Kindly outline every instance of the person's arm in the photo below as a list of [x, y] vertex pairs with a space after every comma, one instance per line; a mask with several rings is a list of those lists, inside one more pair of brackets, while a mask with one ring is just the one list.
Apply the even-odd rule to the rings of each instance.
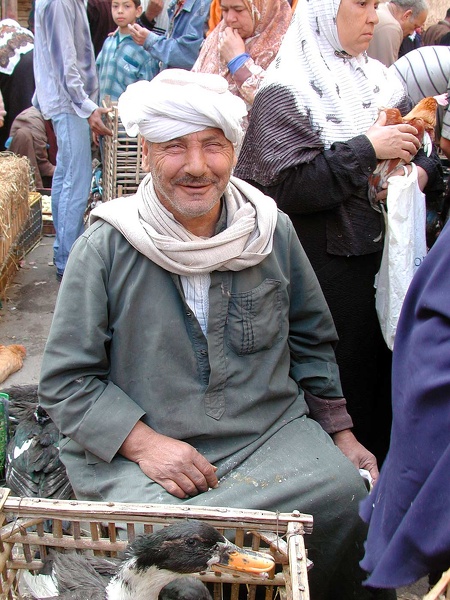
[[145, 17], [148, 23], [153, 22], [162, 11], [164, 7], [164, 0], [150, 0], [145, 12]]
[[[290, 214], [309, 214], [332, 209], [343, 203], [350, 197], [360, 199], [363, 203], [368, 203], [368, 179], [377, 166], [377, 160], [383, 158], [402, 158], [408, 161], [417, 150], [416, 128], [406, 124], [384, 126], [385, 112], [366, 133], [345, 141], [333, 143], [328, 149], [324, 149], [322, 140], [312, 127], [308, 115], [298, 115], [295, 98], [289, 89], [270, 85], [261, 89], [256, 96], [252, 110], [250, 122], [235, 172], [238, 177], [252, 180], [264, 188], [269, 195], [274, 196], [271, 186], [277, 186], [276, 196], [279, 207]], [[278, 132], [268, 142], [260, 131], [259, 122], [264, 122], [267, 118], [271, 119], [273, 132]], [[278, 117], [272, 106], [282, 104], [287, 108]], [[285, 139], [296, 139], [308, 141], [303, 145], [287, 144]], [[287, 166], [281, 173], [278, 168], [279, 163]], [[321, 183], [318, 194], [317, 182]]]
[[265, 76], [265, 70], [254, 62], [253, 58], [246, 52], [245, 43], [236, 30], [230, 27], [226, 27], [219, 35], [218, 47], [220, 56], [222, 60], [227, 66], [237, 86], [242, 97], [249, 105], [253, 104], [254, 98]]
[[160, 36], [152, 32], [146, 31], [144, 43], [142, 42], [143, 34], [139, 25], [129, 26], [131, 34], [135, 42], [141, 44], [157, 60], [161, 62], [164, 68], [182, 68], [190, 70], [197, 59], [204, 36], [205, 19], [209, 16], [206, 6], [201, 0], [187, 0], [180, 12], [175, 18], [173, 31], [170, 37]]
[[[95, 236], [95, 225], [89, 233], [79, 238], [71, 251], [58, 297], [43, 360], [39, 388], [40, 401], [62, 434], [72, 439], [87, 451], [108, 463], [119, 453], [138, 464], [145, 474], [164, 487], [169, 493], [182, 498], [195, 495], [217, 485], [214, 467], [187, 443], [157, 433], [142, 421], [146, 413], [128, 394], [110, 379], [110, 348], [114, 343], [114, 326], [110, 321], [109, 279], [116, 252], [122, 257], [123, 246], [121, 234]], [[102, 224], [97, 227], [109, 228], [109, 225]]]
[[450, 139], [447, 138], [442, 135], [441, 134], [440, 143], [440, 148], [448, 160], [450, 160]]
[[[63, 435], [70, 437], [86, 450], [107, 462], [111, 461], [130, 432], [144, 414], [144, 410], [108, 378], [110, 367], [108, 349], [111, 343], [112, 335], [108, 319], [108, 283], [110, 268], [101, 254], [105, 244], [94, 245], [90, 237], [80, 236], [71, 251], [56, 303], [55, 310], [43, 358], [39, 388], [40, 400]], [[103, 430], [109, 435], [101, 435]]]
[[4, 103], [2, 95], [0, 91], [0, 128], [3, 127], [4, 123], [4, 118], [6, 115], [6, 111], [4, 107]]
[[39, 171], [42, 177], [52, 177], [55, 170], [55, 165], [52, 164], [49, 159], [47, 134], [45, 126], [45, 122], [42, 115], [38, 114], [34, 117], [30, 117], [30, 126], [33, 131], [33, 139], [36, 159]]

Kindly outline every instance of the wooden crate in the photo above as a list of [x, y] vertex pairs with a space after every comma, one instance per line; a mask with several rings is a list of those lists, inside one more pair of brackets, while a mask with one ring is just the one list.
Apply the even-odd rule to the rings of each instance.
[[43, 229], [42, 212], [42, 195], [38, 192], [29, 192], [29, 202], [30, 212], [27, 220], [18, 238], [15, 248], [17, 259], [20, 260], [38, 244], [42, 238]]
[[450, 569], [448, 569], [442, 576], [432, 589], [423, 597], [423, 600], [445, 600], [450, 599]]
[[[166, 525], [188, 518], [203, 520], [214, 526], [239, 546], [270, 553], [276, 561], [276, 571], [272, 578], [262, 579], [246, 574], [232, 574], [209, 571], [199, 574], [200, 580], [214, 584], [214, 598], [222, 598], [223, 587], [231, 583], [231, 599], [241, 599], [254, 600], [257, 590], [262, 589], [266, 600], [309, 600], [307, 573], [307, 561], [303, 535], [312, 531], [312, 517], [296, 512], [292, 514], [240, 509], [199, 507], [184, 505], [173, 505], [85, 502], [70, 500], [37, 499], [12, 497], [6, 488], [0, 488], [0, 526], [0, 596], [1, 600], [20, 599], [18, 587], [21, 572], [25, 569], [34, 571], [40, 569], [49, 549], [85, 552], [114, 556], [125, 548], [127, 541], [118, 538], [115, 524], [120, 523], [126, 532], [128, 542], [133, 540], [139, 527], [149, 534], [155, 525]], [[63, 532], [62, 521], [70, 524], [70, 535]]]
[[131, 195], [135, 193], [140, 183], [146, 174], [141, 169], [141, 136], [139, 135], [135, 138], [128, 136], [118, 114], [117, 103], [106, 100], [103, 105], [111, 110], [107, 113], [106, 124], [113, 132], [113, 136], [103, 136], [103, 172], [102, 177], [103, 193], [102, 200], [107, 201], [117, 197]]

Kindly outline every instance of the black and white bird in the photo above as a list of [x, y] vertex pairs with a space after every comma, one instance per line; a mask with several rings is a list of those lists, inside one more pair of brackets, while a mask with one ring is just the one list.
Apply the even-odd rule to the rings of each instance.
[[15, 495], [22, 497], [37, 497], [66, 499], [71, 497], [72, 489], [64, 466], [59, 459], [59, 431], [46, 412], [38, 403], [37, 385], [25, 385], [23, 386], [13, 386], [2, 391], [9, 394], [9, 420], [12, 432], [7, 448], [6, 473], [6, 484]]
[[50, 577], [45, 575], [27, 576], [26, 582], [34, 598], [57, 598], [61, 600], [157, 600], [161, 590], [172, 581], [183, 576], [223, 567], [227, 570], [241, 571], [265, 578], [274, 568], [275, 564], [271, 555], [239, 548], [228, 540], [209, 524], [196, 520], [186, 520], [163, 528], [152, 534], [144, 534], [137, 537], [126, 549], [124, 558], [118, 565], [114, 559], [101, 559], [84, 555], [54, 553], [51, 579], [46, 581], [47, 591], [46, 596], [36, 592], [40, 577]]
[[212, 600], [212, 596], [206, 586], [198, 579], [191, 576], [186, 576], [174, 580], [161, 589], [157, 600]]

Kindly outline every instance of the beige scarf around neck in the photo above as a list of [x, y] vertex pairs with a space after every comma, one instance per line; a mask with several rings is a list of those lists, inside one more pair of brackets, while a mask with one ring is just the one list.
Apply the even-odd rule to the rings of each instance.
[[227, 213], [227, 228], [210, 238], [203, 238], [193, 235], [174, 218], [172, 214], [161, 205], [154, 190], [151, 173], [143, 181], [133, 197], [121, 198], [107, 202], [94, 209], [91, 214], [90, 224], [100, 219], [109, 223], [119, 231], [135, 249], [166, 270], [179, 275], [191, 275], [211, 272], [217, 270], [239, 271], [258, 264], [272, 251], [274, 232], [277, 220], [277, 208], [274, 201], [252, 186], [232, 176], [223, 196]]

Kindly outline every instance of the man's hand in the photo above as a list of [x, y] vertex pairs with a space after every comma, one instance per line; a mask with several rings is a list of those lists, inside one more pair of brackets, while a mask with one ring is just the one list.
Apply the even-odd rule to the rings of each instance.
[[[417, 165], [416, 166], [418, 174], [418, 183], [419, 189], [423, 192], [428, 181], [428, 174], [421, 166]], [[413, 167], [409, 164], [404, 166], [401, 166], [393, 172], [389, 177], [396, 176], [406, 176], [410, 174]], [[385, 181], [382, 185], [382, 189], [377, 194], [376, 198], [378, 202], [382, 202], [386, 200], [388, 191], [388, 181]]]
[[364, 469], [368, 470], [373, 479], [374, 484], [377, 479], [379, 474], [375, 456], [359, 443], [350, 429], [346, 429], [337, 433], [333, 434], [333, 441], [343, 453], [355, 465], [357, 469]]
[[97, 135], [106, 135], [111, 136], [112, 134], [111, 130], [103, 123], [102, 119], [102, 115], [108, 113], [110, 109], [99, 107], [93, 111], [88, 119], [89, 124], [93, 133]]
[[129, 24], [128, 27], [132, 38], [134, 42], [141, 46], [143, 46], [147, 37], [150, 33], [149, 30], [143, 27], [136, 23], [132, 24]]
[[184, 442], [159, 434], [139, 420], [119, 450], [122, 455], [138, 464], [145, 475], [163, 487], [166, 491], [174, 496], [182, 499], [202, 493], [218, 486], [218, 482], [215, 472], [217, 468], [210, 464], [195, 448]]

